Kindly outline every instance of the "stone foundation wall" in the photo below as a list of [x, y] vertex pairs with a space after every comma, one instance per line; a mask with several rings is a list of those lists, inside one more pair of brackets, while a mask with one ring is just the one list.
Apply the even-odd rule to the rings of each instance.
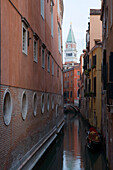
[[[63, 99], [61, 95], [41, 92], [42, 91], [33, 91], [31, 90], [12, 87], [4, 86], [1, 85], [0, 90], [0, 137], [1, 135], [0, 144], [0, 165], [1, 169], [10, 169], [16, 166], [20, 160], [21, 164], [24, 160], [23, 161], [23, 156], [26, 160], [28, 158], [24, 156], [28, 153], [31, 154], [29, 151], [37, 144], [38, 147], [38, 143], [43, 139], [44, 140], [49, 134], [51, 131], [57, 127], [57, 123], [61, 121], [63, 118]], [[5, 94], [7, 90], [10, 94], [12, 103], [12, 107], [11, 120], [9, 124], [10, 125], [6, 125], [4, 121], [4, 94]], [[22, 115], [22, 96], [25, 91], [25, 93], [28, 101], [28, 105], [27, 114], [25, 120], [23, 120]], [[37, 96], [37, 111], [36, 116], [34, 116], [33, 111], [33, 98], [34, 92]], [[44, 95], [44, 113], [41, 112], [41, 97], [43, 93]], [[47, 109], [47, 98], [48, 94], [49, 94], [49, 112]], [[52, 110], [52, 96], [54, 96], [54, 107]], [[57, 115], [56, 110], [58, 110], [58, 114]], [[58, 109], [55, 109], [57, 105]]]

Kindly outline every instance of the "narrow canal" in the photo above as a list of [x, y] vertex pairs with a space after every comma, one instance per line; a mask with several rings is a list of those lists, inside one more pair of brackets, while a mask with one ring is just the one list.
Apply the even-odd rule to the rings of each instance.
[[58, 137], [55, 142], [51, 145], [47, 151], [38, 163], [34, 168], [34, 170], [107, 170], [106, 165], [104, 149], [102, 148], [96, 152], [94, 153], [90, 152], [86, 146], [86, 137], [85, 128], [87, 131], [88, 127], [88, 126], [84, 120], [80, 116], [73, 114], [68, 114], [66, 115], [65, 116], [65, 121], [64, 130]]

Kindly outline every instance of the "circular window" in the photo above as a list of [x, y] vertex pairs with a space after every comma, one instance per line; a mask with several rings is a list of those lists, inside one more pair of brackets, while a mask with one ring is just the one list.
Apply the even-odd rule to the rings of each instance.
[[44, 94], [42, 94], [41, 101], [41, 112], [44, 113]]
[[28, 102], [27, 97], [25, 91], [22, 96], [22, 117], [24, 121], [26, 118], [28, 106]]
[[50, 108], [49, 101], [49, 93], [47, 96], [47, 111], [49, 111], [49, 106]]
[[52, 96], [52, 109], [54, 109], [54, 96]]
[[33, 98], [33, 115], [36, 116], [37, 112], [37, 95], [38, 94], [34, 93]]
[[10, 92], [6, 90], [5, 94], [4, 95], [3, 109], [4, 119], [4, 123], [7, 125], [9, 125], [11, 120], [12, 108], [12, 103], [11, 96]]

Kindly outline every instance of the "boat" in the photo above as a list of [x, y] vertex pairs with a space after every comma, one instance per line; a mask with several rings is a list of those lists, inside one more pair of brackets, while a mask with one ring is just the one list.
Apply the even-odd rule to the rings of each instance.
[[87, 133], [87, 139], [86, 137], [87, 141], [87, 147], [92, 151], [97, 151], [100, 147], [101, 149], [102, 141], [102, 135], [98, 132], [97, 131], [94, 127], [91, 127]]

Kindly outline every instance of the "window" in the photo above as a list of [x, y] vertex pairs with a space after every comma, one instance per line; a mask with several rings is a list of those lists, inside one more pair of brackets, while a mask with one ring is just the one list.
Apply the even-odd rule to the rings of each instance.
[[42, 94], [41, 99], [41, 112], [44, 113], [44, 94]]
[[49, 105], [50, 107], [49, 100], [49, 93], [47, 96], [47, 111], [49, 111]]
[[50, 58], [49, 53], [47, 57], [48, 65], [48, 72], [50, 72]]
[[67, 91], [67, 96], [69, 99], [69, 91]]
[[57, 66], [57, 77], [59, 77], [59, 66]]
[[96, 55], [94, 55], [93, 58], [93, 65], [97, 66], [96, 65]]
[[69, 72], [67, 74], [69, 79]]
[[38, 94], [34, 93], [33, 98], [33, 115], [36, 116], [37, 112], [37, 95]]
[[77, 92], [77, 96], [79, 99], [79, 89]]
[[60, 54], [61, 52], [61, 39], [60, 32], [60, 28], [58, 24], [58, 47]]
[[45, 53], [43, 47], [42, 50], [42, 68], [45, 68]]
[[44, 0], [41, 0], [41, 15], [44, 20]]
[[77, 75], [80, 75], [80, 71], [77, 71]]
[[3, 104], [3, 109], [4, 121], [5, 125], [9, 125], [11, 120], [12, 108], [12, 104], [11, 95], [9, 91], [7, 90], [6, 90], [4, 95]]
[[54, 75], [54, 60], [52, 58], [52, 75]]
[[28, 102], [27, 97], [25, 91], [22, 96], [22, 110], [21, 108], [22, 116], [23, 120], [27, 119], [26, 118], [28, 106]]
[[96, 97], [96, 76], [94, 79], [94, 97]]
[[52, 109], [54, 109], [54, 96], [52, 96]]
[[71, 77], [73, 74], [73, 72], [71, 72]]
[[71, 79], [71, 88], [73, 85], [73, 83]]
[[34, 37], [33, 50], [33, 54], [35, 63], [36, 62], [38, 61], [38, 56], [37, 58], [38, 54], [37, 45], [37, 41]]
[[72, 56], [72, 53], [67, 53], [66, 56]]
[[51, 1], [51, 34], [53, 38], [53, 3]]
[[23, 22], [22, 24], [22, 52], [26, 54], [27, 56], [27, 28]]
[[70, 97], [72, 98], [72, 90], [70, 93]]

